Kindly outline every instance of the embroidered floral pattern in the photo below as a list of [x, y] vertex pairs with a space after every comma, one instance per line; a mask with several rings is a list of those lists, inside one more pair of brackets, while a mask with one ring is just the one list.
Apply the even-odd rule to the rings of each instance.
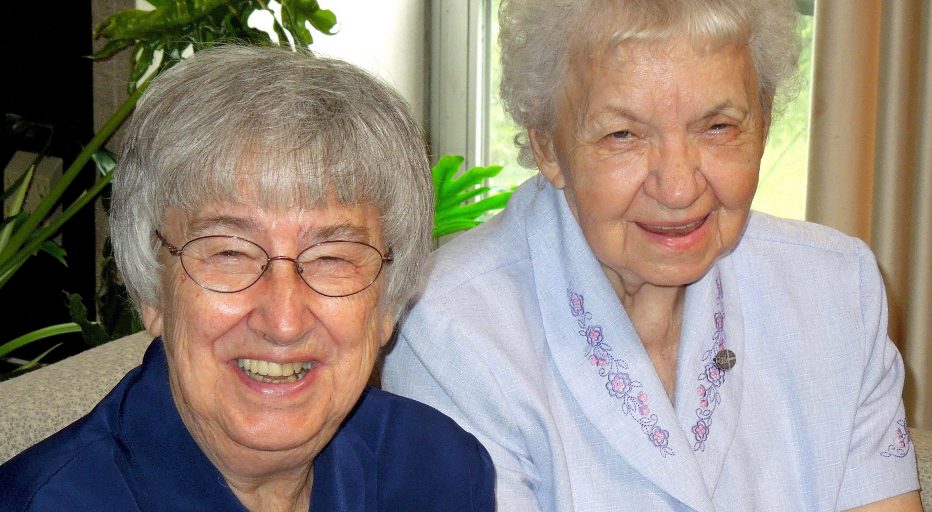
[[694, 451], [703, 451], [712, 426], [712, 417], [717, 406], [721, 401], [720, 387], [724, 384], [725, 374], [713, 361], [718, 352], [726, 347], [726, 338], [724, 330], [724, 323], [725, 319], [723, 301], [723, 289], [720, 274], [716, 278], [716, 310], [713, 316], [714, 318], [715, 330], [712, 337], [713, 342], [709, 349], [703, 353], [702, 360], [705, 364], [703, 372], [698, 376], [699, 384], [697, 391], [699, 406], [696, 410], [697, 420], [692, 429], [695, 441]]
[[886, 451], [882, 451], [881, 454], [884, 457], [891, 457], [904, 458], [909, 452], [911, 443], [911, 439], [905, 418], [896, 422], [899, 426], [896, 430], [896, 443], [889, 445]]
[[660, 452], [662, 456], [674, 455], [674, 451], [668, 446], [670, 432], [658, 426], [658, 417], [651, 413], [648, 403], [648, 394], [638, 389], [643, 386], [631, 376], [626, 362], [613, 356], [611, 347], [604, 342], [603, 327], [591, 323], [592, 315], [584, 309], [583, 296], [569, 290], [567, 294], [572, 315], [576, 318], [579, 335], [585, 338], [587, 345], [585, 356], [591, 365], [596, 367], [600, 376], [606, 379], [605, 386], [610, 396], [620, 400], [622, 412], [637, 422], [645, 435]]

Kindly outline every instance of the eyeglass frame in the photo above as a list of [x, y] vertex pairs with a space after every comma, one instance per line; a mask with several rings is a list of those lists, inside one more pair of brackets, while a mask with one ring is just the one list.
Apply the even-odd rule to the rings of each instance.
[[[272, 261], [282, 260], [291, 262], [301, 281], [317, 294], [325, 297], [336, 298], [352, 296], [365, 290], [378, 280], [385, 265], [394, 262], [390, 249], [384, 256], [379, 249], [367, 243], [359, 241], [338, 239], [334, 240], [326, 240], [312, 244], [298, 252], [298, 256], [315, 247], [332, 243], [350, 243], [362, 245], [373, 249], [380, 257], [380, 265], [372, 280], [359, 290], [344, 295], [332, 295], [321, 292], [313, 287], [304, 277], [298, 259], [282, 255], [270, 256], [267, 250], [257, 243], [243, 237], [232, 235], [206, 235], [194, 238], [184, 243], [180, 248], [168, 242], [158, 230], [154, 230], [155, 236], [171, 255], [179, 257], [182, 268], [195, 284], [206, 290], [217, 293], [229, 294], [242, 292], [256, 284], [269, 269]], [[237, 290], [223, 291], [209, 288], [199, 282], [191, 274], [185, 265], [182, 255], [185, 248], [191, 244], [203, 239], [216, 237], [224, 237], [243, 241], [258, 247], [266, 257], [266, 261], [256, 279], [246, 286]]]

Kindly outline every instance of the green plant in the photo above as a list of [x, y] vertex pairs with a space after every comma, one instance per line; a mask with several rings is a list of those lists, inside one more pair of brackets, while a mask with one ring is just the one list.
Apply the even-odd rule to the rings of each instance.
[[457, 155], [447, 155], [441, 157], [431, 170], [432, 174], [435, 199], [435, 215], [433, 233], [434, 238], [470, 229], [480, 224], [483, 216], [504, 207], [511, 195], [511, 191], [495, 193], [474, 202], [470, 201], [490, 192], [490, 187], [484, 185], [484, 181], [495, 176], [502, 170], [502, 166], [473, 167], [457, 177], [457, 172], [464, 163], [464, 157]]
[[[183, 58], [185, 54], [219, 42], [268, 43], [271, 38], [264, 32], [249, 27], [247, 21], [256, 11], [268, 9], [265, 0], [149, 0], [154, 7], [151, 11], [132, 9], [119, 12], [105, 19], [94, 31], [94, 36], [109, 39], [108, 43], [91, 57], [95, 59], [107, 58], [130, 47], [135, 47], [128, 87], [130, 94], [54, 184], [49, 192], [30, 213], [22, 208], [36, 168], [44, 156], [44, 150], [5, 197], [11, 197], [11, 207], [5, 211], [0, 228], [0, 290], [30, 257], [44, 250], [64, 263], [66, 254], [49, 241], [74, 214], [92, 202], [108, 185], [112, 178], [112, 158], [101, 148], [133, 110], [149, 79]], [[308, 24], [322, 33], [330, 34], [337, 19], [331, 11], [320, 8], [316, 0], [281, 0], [281, 15], [275, 18], [273, 29], [279, 41], [289, 39], [302, 46], [310, 45], [313, 40]], [[81, 330], [87, 339], [98, 340], [101, 334], [95, 323], [82, 321], [81, 325], [73, 322], [44, 328], [18, 337], [0, 345], [0, 358], [18, 348], [50, 336]], [[57, 215], [51, 214], [78, 175], [92, 160], [101, 172], [95, 183]], [[86, 320], [86, 314], [76, 307], [74, 296], [68, 299], [73, 318]]]
[[[131, 91], [149, 77], [162, 71], [182, 58], [188, 50], [194, 51], [219, 42], [236, 42], [254, 44], [268, 44], [271, 38], [264, 32], [248, 27], [248, 19], [257, 11], [270, 11], [265, 0], [149, 0], [154, 10], [131, 9], [119, 12], [107, 18], [95, 28], [94, 38], [108, 38], [108, 43], [92, 57], [96, 59], [107, 58], [131, 46], [136, 50], [132, 55], [132, 66], [128, 86]], [[313, 37], [306, 24], [325, 34], [330, 34], [337, 21], [333, 12], [321, 8], [316, 0], [281, 0], [280, 18], [274, 16], [273, 29], [279, 42], [294, 38], [296, 44], [306, 46], [313, 43]]]

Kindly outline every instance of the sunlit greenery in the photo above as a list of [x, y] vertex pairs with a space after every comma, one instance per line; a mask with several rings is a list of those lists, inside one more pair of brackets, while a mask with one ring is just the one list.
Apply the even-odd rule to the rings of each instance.
[[[805, 214], [808, 150], [809, 82], [811, 75], [811, 64], [813, 20], [811, 16], [802, 16], [800, 26], [804, 46], [800, 61], [799, 79], [802, 83], [799, 95], [785, 106], [775, 119], [771, 129], [761, 167], [759, 188], [753, 205], [754, 209], [789, 218], [803, 219]], [[493, 93], [489, 114], [489, 162], [503, 165], [503, 170], [495, 180], [494, 185], [505, 188], [518, 185], [537, 171], [522, 168], [517, 162], [517, 150], [513, 142], [517, 129], [502, 107], [498, 92], [501, 76], [500, 50], [497, 43], [498, 31], [498, 0], [492, 0], [492, 46], [490, 71], [491, 89]]]

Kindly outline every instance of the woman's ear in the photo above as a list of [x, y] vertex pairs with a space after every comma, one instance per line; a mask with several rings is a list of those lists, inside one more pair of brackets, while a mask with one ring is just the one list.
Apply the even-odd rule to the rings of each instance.
[[532, 150], [534, 154], [535, 160], [542, 175], [557, 189], [563, 189], [565, 186], [565, 180], [554, 149], [552, 136], [548, 133], [532, 128], [529, 132], [529, 137]]
[[151, 337], [156, 337], [163, 335], [162, 314], [161, 308], [148, 305], [142, 305], [140, 308], [144, 326]]
[[392, 339], [392, 335], [394, 330], [395, 322], [393, 315], [389, 314], [385, 314], [382, 320], [381, 330], [380, 333], [381, 337], [379, 345], [380, 348], [385, 347], [386, 344]]

